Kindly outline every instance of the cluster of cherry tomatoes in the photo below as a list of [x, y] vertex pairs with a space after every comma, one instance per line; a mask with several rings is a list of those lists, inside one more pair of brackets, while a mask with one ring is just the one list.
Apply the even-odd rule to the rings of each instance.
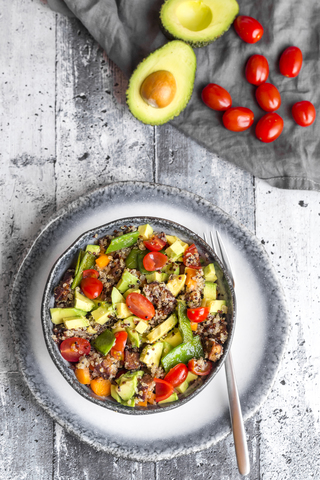
[[[251, 84], [257, 86], [255, 94], [257, 102], [262, 109], [267, 112], [257, 123], [255, 131], [257, 138], [263, 142], [270, 143], [277, 139], [282, 134], [284, 121], [275, 111], [281, 106], [281, 95], [275, 86], [266, 82], [269, 74], [269, 65], [265, 56], [256, 54], [250, 57], [246, 65], [245, 74], [247, 81]], [[210, 83], [202, 90], [202, 100], [211, 109], [224, 112], [222, 119], [224, 126], [231, 131], [240, 132], [249, 129], [254, 121], [254, 114], [249, 108], [241, 107], [232, 107], [232, 100], [230, 94], [222, 87], [216, 84]], [[244, 16], [238, 16], [234, 22], [235, 30], [243, 41], [253, 44], [260, 40], [264, 31], [262, 25], [252, 17]], [[291, 45], [282, 54], [279, 61], [279, 68], [282, 75], [293, 78], [299, 74], [302, 66], [303, 58], [301, 50], [297, 47]], [[306, 127], [314, 122], [316, 115], [316, 110], [312, 103], [308, 101], [296, 102], [292, 108], [292, 115], [296, 123], [301, 126]]]

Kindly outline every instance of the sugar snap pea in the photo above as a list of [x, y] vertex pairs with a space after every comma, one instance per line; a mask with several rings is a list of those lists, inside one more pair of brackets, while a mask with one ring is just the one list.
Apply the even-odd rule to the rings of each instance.
[[132, 232], [122, 235], [111, 240], [110, 244], [107, 249], [105, 253], [110, 253], [121, 249], [129, 247], [135, 244], [140, 234], [139, 231], [135, 231], [137, 232]]
[[72, 283], [71, 288], [71, 289], [75, 289], [80, 283], [82, 278], [82, 274], [84, 270], [91, 269], [95, 264], [95, 258], [96, 258], [92, 253], [88, 252], [86, 252], [83, 257], [81, 261], [77, 272]]
[[201, 342], [200, 337], [196, 335], [193, 338], [191, 342], [183, 343], [174, 348], [165, 356], [161, 360], [164, 370], [167, 372], [173, 367], [179, 363], [187, 364], [190, 359], [204, 357], [204, 354]]

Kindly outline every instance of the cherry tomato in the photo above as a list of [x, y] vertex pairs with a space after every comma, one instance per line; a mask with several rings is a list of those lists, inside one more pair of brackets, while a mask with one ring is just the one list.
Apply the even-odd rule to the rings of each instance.
[[152, 251], [158, 251], [162, 250], [165, 245], [166, 245], [166, 241], [163, 240], [156, 236], [153, 236], [151, 239], [143, 242], [147, 249], [151, 250]]
[[251, 17], [247, 16], [240, 16], [235, 19], [234, 23], [234, 27], [237, 33], [243, 41], [252, 44], [257, 42], [263, 37], [264, 30], [261, 24], [255, 19]]
[[87, 269], [89, 270], [84, 270], [82, 276], [82, 278], [92, 277], [93, 278], [98, 278], [99, 274], [97, 270], [91, 269]]
[[127, 306], [132, 313], [142, 319], [147, 321], [151, 319], [155, 314], [155, 310], [153, 305], [146, 297], [138, 293], [134, 292], [129, 294], [126, 298], [126, 302]]
[[149, 252], [143, 259], [143, 265], [146, 270], [149, 271], [159, 270], [163, 268], [163, 266], [167, 263], [168, 259], [169, 258], [165, 255], [159, 252]]
[[181, 363], [180, 363], [175, 366], [168, 372], [164, 378], [164, 380], [170, 383], [173, 387], [177, 387], [182, 384], [185, 380], [188, 374], [188, 369], [185, 364]]
[[114, 334], [114, 335], [116, 339], [114, 346], [112, 347], [110, 352], [113, 357], [119, 360], [123, 360], [123, 356], [125, 347], [127, 340], [128, 335], [126, 331], [121, 331]]
[[265, 115], [258, 121], [255, 132], [258, 139], [265, 143], [269, 143], [272, 142], [278, 138], [282, 132], [284, 123], [282, 119], [277, 113], [273, 112]]
[[207, 375], [211, 372], [213, 366], [211, 362], [206, 360], [201, 359], [201, 362], [195, 359], [191, 359], [188, 363], [188, 368], [190, 372], [196, 375], [202, 376]]
[[298, 75], [301, 69], [303, 60], [303, 56], [301, 51], [298, 47], [292, 46], [284, 50], [280, 58], [279, 63], [279, 68], [282, 75], [292, 78]]
[[224, 126], [229, 130], [237, 132], [241, 132], [246, 130], [252, 125], [254, 120], [254, 116], [253, 112], [249, 109], [244, 107], [234, 107], [229, 109], [224, 113], [222, 118]]
[[162, 379], [154, 378], [154, 380], [156, 384], [156, 402], [159, 402], [164, 400], [170, 397], [174, 391], [174, 387], [168, 382]]
[[60, 350], [62, 357], [66, 360], [70, 362], [78, 362], [81, 356], [88, 355], [91, 349], [91, 346], [88, 340], [81, 338], [76, 337], [72, 337], [63, 341], [60, 346]]
[[103, 285], [101, 281], [96, 278], [90, 277], [86, 277], [81, 280], [80, 286], [83, 293], [86, 297], [90, 299], [94, 299], [98, 297], [101, 293], [103, 288]]
[[197, 307], [199, 308], [189, 309], [187, 311], [187, 315], [190, 321], [197, 323], [199, 323], [205, 320], [207, 317], [209, 313], [209, 308], [207, 307]]
[[245, 71], [245, 75], [247, 80], [250, 84], [256, 85], [260, 85], [266, 81], [268, 77], [269, 73], [269, 66], [266, 57], [259, 55], [252, 55], [249, 59], [246, 65]]
[[302, 101], [294, 104], [292, 108], [292, 114], [295, 121], [298, 125], [305, 127], [309, 126], [315, 121], [316, 115], [316, 111], [314, 106], [311, 102], [307, 101]]
[[264, 83], [257, 88], [255, 93], [257, 101], [260, 107], [267, 112], [271, 112], [276, 110], [280, 107], [281, 103], [281, 97], [279, 92], [277, 88], [273, 85], [269, 83]]
[[184, 265], [191, 268], [198, 269], [202, 268], [200, 262], [200, 257], [197, 248], [195, 244], [191, 244], [186, 250], [184, 253], [183, 260]]
[[210, 83], [202, 90], [201, 96], [204, 103], [210, 108], [214, 110], [221, 111], [227, 110], [232, 104], [232, 100], [230, 95], [227, 90], [220, 86], [216, 84]]

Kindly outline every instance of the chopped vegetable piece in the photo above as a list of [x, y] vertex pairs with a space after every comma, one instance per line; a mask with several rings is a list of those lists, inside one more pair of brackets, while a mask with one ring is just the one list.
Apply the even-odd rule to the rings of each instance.
[[99, 279], [91, 277], [87, 277], [82, 279], [80, 284], [81, 288], [82, 291], [85, 296], [91, 299], [98, 298], [101, 293], [103, 288], [103, 284], [102, 283]]
[[76, 378], [78, 379], [79, 383], [84, 384], [90, 384], [91, 380], [91, 378], [90, 371], [88, 367], [82, 369], [78, 368], [75, 371]]
[[89, 353], [91, 349], [91, 346], [88, 340], [82, 338], [76, 337], [72, 337], [63, 341], [60, 346], [60, 350], [62, 357], [66, 360], [70, 362], [78, 362], [80, 357]]
[[114, 345], [111, 349], [111, 355], [115, 358], [119, 360], [123, 360], [124, 351], [127, 340], [128, 335], [126, 331], [121, 331], [114, 334], [116, 340]]
[[97, 270], [92, 269], [88, 269], [83, 271], [82, 278], [98, 278], [99, 276], [99, 274]]
[[188, 309], [187, 311], [187, 315], [190, 321], [192, 322], [199, 323], [204, 321], [207, 317], [209, 313], [209, 308], [207, 307], [197, 307], [199, 308], [192, 309]]
[[178, 364], [172, 368], [170, 370], [164, 378], [167, 382], [171, 383], [172, 387], [177, 387], [182, 384], [185, 380], [188, 374], [188, 369], [185, 364], [181, 363]]
[[147, 321], [151, 319], [155, 314], [155, 310], [153, 305], [146, 297], [141, 294], [137, 293], [132, 293], [127, 296], [126, 301], [127, 306], [132, 313], [134, 315], [142, 319]]
[[102, 397], [109, 396], [111, 392], [111, 384], [110, 380], [105, 379], [101, 377], [100, 377], [93, 379], [90, 384], [90, 386], [93, 392], [97, 395]]
[[71, 289], [75, 289], [80, 283], [82, 278], [82, 274], [84, 270], [91, 269], [95, 264], [95, 257], [92, 253], [88, 252], [86, 252], [83, 256], [82, 260], [81, 261], [77, 272], [72, 283], [71, 288]]
[[171, 395], [174, 391], [174, 387], [168, 382], [162, 379], [156, 378], [154, 380], [156, 384], [156, 402], [160, 402], [170, 397]]
[[110, 262], [110, 257], [105, 254], [101, 254], [96, 260], [96, 264], [100, 269], [104, 269]]
[[139, 249], [133, 248], [127, 257], [125, 261], [126, 267], [132, 269], [137, 269], [138, 267], [138, 260], [137, 258], [141, 251]]
[[187, 316], [187, 310], [185, 305], [181, 302], [179, 302], [177, 308], [179, 323], [179, 329], [181, 333], [182, 337], [184, 343], [192, 341], [193, 337], [193, 334], [191, 328], [190, 321]]
[[93, 344], [94, 348], [100, 352], [104, 355], [107, 355], [108, 353], [114, 345], [116, 341], [115, 335], [109, 330], [106, 329], [95, 339]]
[[197, 249], [194, 243], [185, 250], [183, 258], [183, 262], [186, 267], [190, 267], [194, 269], [198, 269], [202, 268], [200, 262], [200, 257]]
[[137, 232], [131, 232], [115, 238], [111, 241], [106, 251], [106, 253], [110, 253], [124, 248], [127, 248], [135, 244], [139, 236], [139, 231], [135, 231]]
[[165, 255], [159, 252], [150, 252], [144, 256], [143, 261], [143, 265], [144, 267], [148, 272], [157, 270], [161, 270], [167, 262], [169, 258]]
[[199, 376], [203, 376], [208, 375], [211, 371], [213, 366], [211, 362], [207, 361], [202, 358], [199, 360], [193, 358], [193, 359], [189, 360], [188, 364], [188, 368], [190, 372], [194, 374]]
[[143, 242], [147, 249], [151, 251], [158, 251], [162, 250], [165, 246], [166, 245], [166, 241], [163, 240], [156, 236], [153, 236], [152, 238]]
[[193, 358], [199, 358], [204, 356], [202, 345], [199, 336], [195, 336], [192, 341], [187, 343], [183, 343], [172, 349], [166, 356], [161, 359], [161, 362], [165, 371], [167, 372], [174, 366], [178, 363], [182, 363], [187, 364], [188, 361]]

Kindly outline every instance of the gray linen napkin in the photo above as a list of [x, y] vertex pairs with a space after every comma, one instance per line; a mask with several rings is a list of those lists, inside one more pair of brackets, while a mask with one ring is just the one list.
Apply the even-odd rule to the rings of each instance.
[[[279, 188], [320, 190], [320, 52], [320, 0], [264, 0], [259, 2], [252, 0], [239, 0], [240, 14], [256, 17], [264, 27], [264, 35], [261, 41], [253, 45], [245, 43], [237, 36], [233, 28], [209, 46], [195, 50], [197, 58], [197, 71], [193, 96], [186, 109], [170, 123], [184, 133], [212, 152]], [[114, 62], [129, 76], [142, 58], [168, 41], [161, 32], [158, 19], [162, 0], [64, 0], [47, 0], [50, 7], [65, 14], [66, 5], [85, 26]], [[276, 141], [270, 144], [265, 144], [257, 140], [254, 133], [256, 123], [263, 113], [256, 103], [254, 95], [255, 88], [245, 80], [244, 69], [246, 61], [253, 54], [262, 54], [268, 58], [270, 69], [268, 82], [276, 85], [282, 95], [282, 104], [278, 112], [284, 120], [284, 131]], [[216, 83], [226, 88], [231, 94], [234, 106], [244, 106], [252, 109], [255, 115], [255, 123], [249, 130], [239, 133], [230, 132], [222, 126], [222, 114], [208, 109], [201, 101], [201, 90], [209, 82]], [[294, 79], [284, 77], [279, 73], [278, 62], [281, 52], [289, 45], [296, 45], [303, 51], [304, 61], [300, 74]], [[319, 116], [311, 127], [304, 128], [296, 125], [290, 114], [293, 103], [309, 99], [315, 106]]]

